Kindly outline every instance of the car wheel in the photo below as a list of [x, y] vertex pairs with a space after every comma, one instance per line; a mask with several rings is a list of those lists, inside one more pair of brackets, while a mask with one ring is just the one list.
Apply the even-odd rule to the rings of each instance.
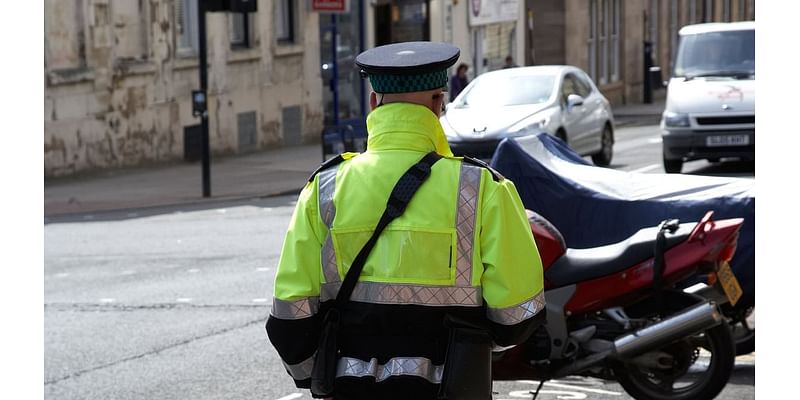
[[603, 129], [601, 140], [602, 146], [600, 152], [592, 155], [592, 159], [595, 165], [602, 166], [604, 167], [610, 165], [612, 159], [613, 153], [613, 133], [610, 126], [606, 124]]
[[682, 159], [668, 159], [664, 158], [663, 160], [664, 170], [668, 173], [681, 173], [683, 161]]

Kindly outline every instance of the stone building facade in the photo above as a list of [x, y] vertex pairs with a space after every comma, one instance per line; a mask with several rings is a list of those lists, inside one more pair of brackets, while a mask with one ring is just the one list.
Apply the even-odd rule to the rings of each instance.
[[[199, 89], [197, 17], [197, 0], [45, 0], [45, 177], [54, 177], [101, 169], [197, 159], [200, 149], [200, 120], [192, 115], [191, 90]], [[251, 14], [209, 13], [206, 18], [208, 58], [210, 143], [213, 156], [235, 154], [279, 146], [318, 141], [323, 119], [320, 69], [318, 14], [307, 11], [307, 2], [302, 0], [258, 0], [258, 12]]]
[[653, 43], [653, 65], [661, 67], [663, 80], [671, 73], [671, 64], [677, 49], [678, 32], [682, 26], [695, 23], [710, 22], [729, 22], [755, 19], [755, 0], [525, 0], [525, 15], [528, 21], [525, 39], [525, 65], [566, 64], [578, 66], [586, 71], [613, 104], [639, 103], [643, 101], [643, 86], [645, 74], [644, 41]]

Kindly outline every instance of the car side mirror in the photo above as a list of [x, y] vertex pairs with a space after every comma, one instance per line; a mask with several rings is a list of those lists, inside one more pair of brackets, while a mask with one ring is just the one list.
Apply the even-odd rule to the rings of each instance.
[[445, 112], [449, 111], [453, 106], [453, 103], [452, 102], [445, 104]]
[[582, 106], [584, 102], [584, 100], [580, 95], [574, 94], [570, 94], [567, 98], [567, 109], [570, 110], [574, 107], [578, 106]]

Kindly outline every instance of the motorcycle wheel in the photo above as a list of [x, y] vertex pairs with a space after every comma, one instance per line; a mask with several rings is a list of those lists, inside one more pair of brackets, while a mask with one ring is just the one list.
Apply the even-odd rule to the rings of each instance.
[[723, 321], [720, 325], [688, 338], [667, 345], [657, 350], [670, 354], [673, 358], [673, 366], [668, 369], [658, 369], [639, 366], [627, 363], [618, 363], [613, 367], [616, 378], [625, 391], [636, 399], [668, 400], [711, 399], [718, 395], [728, 382], [734, 366], [734, 344], [728, 324]]

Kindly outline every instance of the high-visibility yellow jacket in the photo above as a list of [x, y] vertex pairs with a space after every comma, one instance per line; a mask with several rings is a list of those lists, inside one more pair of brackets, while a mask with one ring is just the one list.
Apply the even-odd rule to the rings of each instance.
[[484, 167], [452, 156], [437, 116], [423, 106], [406, 103], [393, 103], [380, 106], [367, 116], [368, 146], [364, 154], [345, 154], [346, 161], [317, 173], [300, 194], [284, 243], [274, 283], [273, 305], [267, 325], [268, 335], [298, 387], [308, 387], [323, 311], [332, 302], [350, 265], [375, 228], [393, 187], [404, 172], [431, 150], [445, 156], [433, 166], [431, 175], [415, 194], [404, 213], [383, 231], [367, 260], [354, 291], [342, 317], [341, 354], [337, 376], [337, 392], [369, 393], [372, 398], [389, 398], [389, 394], [414, 398], [434, 397], [440, 382], [448, 333], [441, 320], [448, 313], [489, 326], [496, 345], [519, 344], [542, 321], [544, 304], [542, 264], [519, 196], [513, 183]]

